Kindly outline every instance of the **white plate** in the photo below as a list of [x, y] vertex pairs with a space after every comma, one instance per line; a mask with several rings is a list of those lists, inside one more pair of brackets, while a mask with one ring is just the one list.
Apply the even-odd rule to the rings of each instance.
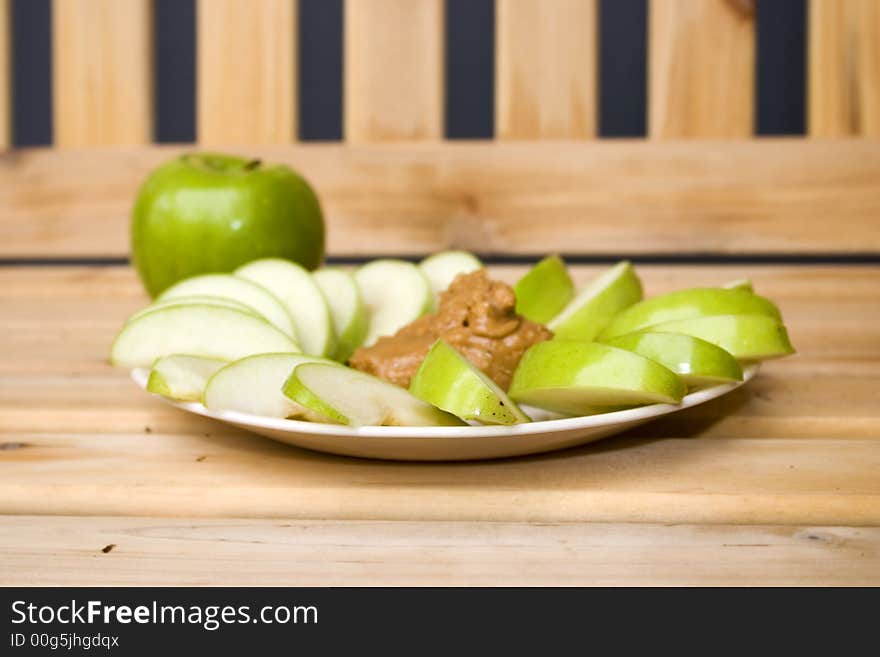
[[[181, 409], [227, 423], [282, 442], [314, 450], [358, 457], [411, 461], [458, 461], [510, 457], [562, 449], [594, 441], [632, 428], [655, 418], [682, 410], [719, 397], [735, 389], [753, 377], [759, 368], [756, 364], [744, 369], [744, 381], [707, 388], [687, 395], [680, 404], [657, 404], [597, 415], [549, 419], [509, 426], [428, 427], [396, 427], [374, 426], [356, 427], [263, 417], [231, 411], [213, 412], [196, 402], [177, 402], [160, 397], [165, 401]], [[145, 388], [149, 371], [141, 369], [132, 370], [132, 378], [141, 388]], [[532, 418], [551, 416], [536, 410], [528, 409]]]

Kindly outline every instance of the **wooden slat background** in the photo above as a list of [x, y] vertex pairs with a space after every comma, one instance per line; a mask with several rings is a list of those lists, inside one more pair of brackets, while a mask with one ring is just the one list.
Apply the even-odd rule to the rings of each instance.
[[753, 135], [754, 108], [755, 14], [754, 0], [651, 0], [649, 5], [648, 120], [648, 137], [662, 139], [685, 138], [745, 138]]
[[295, 140], [297, 133], [297, 103], [296, 0], [199, 0], [197, 14], [197, 127], [199, 144], [229, 144], [287, 143]]
[[809, 27], [810, 32], [808, 66], [809, 73], [808, 96], [808, 123], [810, 136], [833, 137], [849, 135], [880, 137], [880, 4], [874, 0], [810, 0]]
[[55, 145], [62, 147], [89, 145], [143, 144], [152, 141], [153, 110], [152, 91], [152, 3], [148, 0], [54, 0], [52, 5], [53, 75], [53, 108]]
[[597, 3], [593, 0], [499, 0], [496, 6], [496, 87], [495, 132], [498, 139], [527, 139], [592, 138], [596, 135], [597, 113]]
[[444, 64], [443, 57], [444, 14], [442, 0], [359, 0], [345, 3], [344, 28], [344, 138], [351, 142], [433, 140], [442, 138], [444, 130], [443, 105]]

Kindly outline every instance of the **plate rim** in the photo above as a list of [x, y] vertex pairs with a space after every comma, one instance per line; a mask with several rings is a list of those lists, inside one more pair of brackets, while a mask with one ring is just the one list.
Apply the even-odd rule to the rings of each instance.
[[[244, 427], [256, 427], [289, 433], [320, 435], [357, 438], [406, 439], [436, 438], [463, 439], [480, 438], [519, 437], [552, 432], [560, 432], [603, 427], [626, 423], [643, 421], [692, 407], [719, 397], [740, 387], [752, 379], [758, 372], [761, 363], [753, 363], [743, 368], [743, 380], [701, 389], [686, 395], [679, 404], [660, 403], [600, 414], [541, 420], [511, 425], [453, 426], [366, 426], [352, 427], [344, 425], [267, 417], [234, 411], [211, 411], [199, 402], [176, 401], [154, 393], [150, 394], [175, 407], [202, 416]], [[135, 368], [129, 374], [138, 387], [145, 391], [149, 373], [149, 369]]]

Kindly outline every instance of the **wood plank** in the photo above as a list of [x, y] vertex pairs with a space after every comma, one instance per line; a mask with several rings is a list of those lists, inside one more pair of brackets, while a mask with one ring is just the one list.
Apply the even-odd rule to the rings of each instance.
[[[190, 417], [142, 394], [105, 360], [109, 342], [126, 314], [146, 300], [128, 268], [0, 268], [0, 326], [8, 349], [0, 369], [0, 513], [113, 515], [242, 516], [293, 518], [573, 522], [639, 522], [860, 525], [880, 524], [880, 408], [876, 403], [880, 356], [880, 267], [640, 266], [649, 295], [698, 282], [709, 285], [749, 275], [758, 289], [779, 302], [800, 355], [766, 365], [756, 380], [735, 394], [595, 445], [555, 454], [498, 462], [449, 465], [376, 463], [321, 455], [280, 445], [205, 419]], [[503, 279], [515, 280], [525, 268], [507, 267], [494, 270]], [[598, 267], [575, 267], [575, 278], [582, 283], [598, 271]]]
[[752, 137], [754, 121], [755, 1], [749, 0], [651, 0], [649, 4], [649, 57], [648, 136], [656, 139]]
[[198, 141], [203, 144], [289, 143], [297, 139], [297, 63], [296, 40], [297, 0], [199, 0], [197, 15], [197, 121]]
[[121, 518], [52, 518], [41, 516], [7, 516], [0, 519], [0, 579], [6, 586], [197, 585], [334, 586], [420, 585], [425, 586], [559, 586], [616, 585], [863, 586], [880, 584], [880, 528], [768, 526], [614, 524], [353, 522]]
[[501, 139], [529, 139], [592, 138], [596, 135], [597, 113], [597, 3], [592, 0], [560, 0], [550, 3], [539, 0], [499, 0], [496, 9], [496, 105], [495, 116], [496, 136]]
[[809, 134], [816, 137], [834, 137], [848, 135], [880, 136], [880, 7], [875, 0], [809, 0], [809, 43], [808, 126]]
[[12, 79], [10, 58], [11, 60], [10, 5], [9, 0], [0, 0], [0, 150], [9, 147], [12, 141], [11, 106], [11, 91]]
[[433, 140], [443, 137], [443, 93], [444, 75], [443, 52], [444, 16], [442, 0], [360, 0], [345, 3], [344, 28], [344, 138], [350, 142]]
[[[301, 171], [316, 187], [327, 215], [329, 254], [336, 255], [426, 253], [453, 246], [485, 253], [526, 254], [554, 252], [598, 254], [641, 253], [858, 253], [876, 249], [880, 238], [880, 140], [811, 141], [790, 139], [764, 139], [738, 142], [656, 142], [626, 141], [361, 145], [308, 145], [238, 149], [242, 154], [288, 164]], [[84, 257], [123, 256], [128, 252], [128, 215], [138, 186], [151, 168], [182, 151], [174, 146], [133, 149], [58, 151], [40, 149], [17, 151], [0, 159], [0, 258], [80, 256]]]
[[65, 147], [89, 145], [145, 144], [152, 140], [152, 16], [150, 0], [54, 0], [52, 12], [53, 52], [53, 111], [54, 139], [56, 146]]

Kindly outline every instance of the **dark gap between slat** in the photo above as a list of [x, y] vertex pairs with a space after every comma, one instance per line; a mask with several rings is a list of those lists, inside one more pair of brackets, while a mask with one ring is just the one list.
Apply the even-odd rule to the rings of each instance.
[[495, 6], [494, 0], [447, 0], [445, 7], [445, 134], [448, 139], [469, 139], [492, 138], [494, 134], [494, 104], [495, 32], [494, 28]]
[[601, 137], [642, 137], [646, 135], [647, 86], [647, 0], [601, 0], [599, 4], [599, 55], [598, 59], [599, 83], [598, 131]]
[[343, 0], [300, 0], [298, 7], [298, 97], [299, 139], [303, 141], [338, 141], [342, 139], [343, 76]]
[[756, 101], [756, 134], [761, 135], [805, 135], [805, 97], [806, 75], [805, 46], [807, 26], [805, 0], [774, 0], [757, 4]]
[[11, 42], [12, 142], [15, 147], [46, 146], [53, 143], [52, 115], [52, 85], [51, 0], [13, 0], [11, 7]]
[[154, 138], [156, 142], [165, 143], [193, 142], [196, 138], [196, 120], [195, 97], [196, 73], [195, 57], [196, 47], [196, 15], [195, 0], [155, 0], [153, 40], [154, 50]]

